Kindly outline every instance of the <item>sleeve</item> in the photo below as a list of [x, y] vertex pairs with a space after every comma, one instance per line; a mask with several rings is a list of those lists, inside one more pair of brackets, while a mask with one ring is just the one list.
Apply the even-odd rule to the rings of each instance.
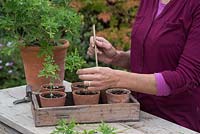
[[168, 96], [171, 92], [171, 90], [165, 81], [164, 78], [161, 73], [155, 73], [156, 84], [157, 92], [157, 96]]
[[171, 90], [171, 94], [176, 94], [188, 89], [195, 88], [200, 86], [200, 7], [198, 4], [198, 6], [194, 12], [193, 15], [193, 21], [189, 31], [185, 47], [184, 48], [183, 52], [180, 58], [179, 63], [175, 71], [165, 71], [161, 72], [167, 84], [170, 88]]

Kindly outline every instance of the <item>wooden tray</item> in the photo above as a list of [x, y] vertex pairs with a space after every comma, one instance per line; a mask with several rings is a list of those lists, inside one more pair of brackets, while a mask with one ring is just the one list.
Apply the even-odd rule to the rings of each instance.
[[76, 105], [76, 107], [73, 103], [72, 93], [71, 92], [67, 92], [67, 97], [66, 106], [58, 107], [54, 107], [42, 108], [40, 107], [40, 103], [38, 95], [34, 94], [32, 96], [32, 112], [35, 123], [35, 126], [49, 126], [56, 125], [59, 119], [65, 119], [69, 122], [72, 118], [73, 119], [78, 123], [95, 123], [103, 121], [106, 122], [120, 122], [135, 121], [139, 121], [140, 105], [136, 99], [132, 96], [130, 98], [130, 103], [126, 103], [120, 104], [121, 103], [115, 104], [101, 104], [101, 100], [99, 105]]

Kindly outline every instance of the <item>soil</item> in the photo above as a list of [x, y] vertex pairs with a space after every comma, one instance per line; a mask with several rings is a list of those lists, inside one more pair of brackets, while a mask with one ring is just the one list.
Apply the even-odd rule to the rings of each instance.
[[64, 95], [58, 94], [53, 94], [53, 96], [50, 95], [50, 94], [41, 95], [44, 96], [42, 97], [49, 98], [59, 98], [63, 96]]
[[80, 90], [76, 92], [76, 94], [81, 95], [94, 95], [99, 93], [95, 91], [82, 90]]
[[128, 92], [123, 90], [115, 90], [110, 93], [114, 94], [118, 94], [116, 95], [124, 94], [128, 94]]
[[[53, 86], [52, 90], [53, 89], [57, 89], [65, 87], [63, 86]], [[44, 88], [51, 89], [51, 86], [44, 86]]]

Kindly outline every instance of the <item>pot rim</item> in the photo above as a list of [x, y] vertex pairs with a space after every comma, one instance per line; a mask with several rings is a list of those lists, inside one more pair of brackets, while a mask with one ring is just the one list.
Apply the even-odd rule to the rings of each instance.
[[[127, 89], [121, 88], [110, 88], [112, 89], [107, 89], [106, 92], [106, 94], [114, 95], [119, 96], [123, 95], [127, 95], [131, 94], [131, 91]], [[128, 92], [125, 94], [113, 94], [112, 91], [114, 90], [118, 90], [118, 91], [120, 90], [123, 91], [121, 90], [126, 91]]]
[[[56, 83], [52, 85], [55, 86], [63, 86], [60, 88], [64, 88], [66, 87], [62, 84]], [[44, 88], [44, 86], [49, 86], [51, 84], [42, 84], [41, 87]]]
[[[100, 95], [100, 91], [93, 91], [91, 92], [96, 92], [96, 94], [93, 94], [89, 95], [91, 94], [86, 95], [82, 95], [75, 93], [84, 89], [77, 89], [79, 90], [75, 90], [71, 93], [74, 95], [81, 96], [96, 96]], [[87, 90], [90, 91], [92, 90]]]
[[[61, 49], [68, 48], [70, 46], [69, 41], [64, 39], [60, 39], [60, 43], [61, 43], [64, 45], [54, 46], [54, 49]], [[40, 46], [20, 46], [20, 48], [22, 51], [25, 50], [31, 50], [32, 51], [40, 49]]]
[[71, 85], [71, 87], [77, 87], [79, 85], [83, 85], [84, 87], [84, 83], [82, 82], [73, 82]]
[[56, 91], [52, 91], [52, 93], [56, 93], [62, 95], [62, 97], [56, 98], [47, 98], [42, 96], [42, 95], [47, 94], [51, 93], [49, 92], [51, 91], [47, 91], [39, 93], [39, 96], [40, 98], [48, 100], [49, 99], [61, 99], [66, 97], [67, 93], [65, 92]]

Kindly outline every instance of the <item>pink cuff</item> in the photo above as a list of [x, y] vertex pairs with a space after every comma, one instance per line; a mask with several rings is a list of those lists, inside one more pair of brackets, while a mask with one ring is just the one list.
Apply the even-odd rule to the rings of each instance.
[[164, 78], [161, 73], [155, 73], [156, 84], [157, 90], [157, 96], [168, 96], [171, 92], [171, 90], [164, 79]]

